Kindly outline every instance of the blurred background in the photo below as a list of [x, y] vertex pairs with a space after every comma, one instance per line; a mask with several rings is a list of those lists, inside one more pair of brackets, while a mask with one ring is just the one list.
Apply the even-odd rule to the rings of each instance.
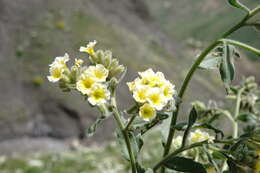
[[[137, 72], [150, 68], [162, 71], [175, 84], [178, 89], [188, 69], [199, 52], [211, 41], [219, 36], [243, 17], [244, 13], [229, 6], [225, 0], [74, 0], [0, 0], [0, 168], [1, 172], [43, 172], [43, 167], [45, 172], [101, 172], [96, 160], [109, 172], [110, 168], [112, 173], [123, 172], [123, 167], [113, 165], [113, 159], [117, 159], [114, 143], [109, 142], [114, 139], [114, 125], [111, 119], [105, 121], [98, 129], [96, 134], [90, 138], [85, 137], [85, 128], [93, 123], [99, 114], [94, 108], [90, 108], [78, 93], [64, 93], [55, 86], [47, 81], [48, 66], [56, 56], [63, 56], [66, 51], [73, 58], [81, 58], [87, 60], [87, 56], [78, 52], [79, 47], [93, 40], [98, 40], [97, 48], [112, 50], [115, 57], [128, 67], [128, 73], [118, 91], [121, 109], [129, 107], [132, 102], [131, 96], [124, 82], [132, 80], [137, 76]], [[187, 102], [198, 99], [204, 101], [212, 99], [217, 100], [220, 105], [225, 93], [217, 71], [207, 72], [199, 70], [193, 79], [184, 101]], [[254, 75], [259, 83], [260, 58], [248, 52], [241, 50], [241, 57], [236, 60], [237, 74], [235, 84], [244, 76]], [[230, 37], [258, 48], [260, 44], [260, 33], [253, 29], [244, 27]], [[245, 4], [252, 8], [259, 4], [260, 0], [246, 0]], [[186, 118], [185, 107], [180, 117]], [[112, 156], [112, 161], [101, 160]]]

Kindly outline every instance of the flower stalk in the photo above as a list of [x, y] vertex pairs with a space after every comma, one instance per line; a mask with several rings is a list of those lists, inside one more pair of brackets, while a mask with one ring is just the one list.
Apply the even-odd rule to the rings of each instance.
[[123, 136], [126, 144], [130, 159], [131, 166], [132, 170], [132, 173], [136, 173], [136, 165], [135, 158], [132, 147], [130, 141], [130, 140], [127, 129], [124, 126], [123, 122], [121, 118], [121, 116], [118, 110], [116, 100], [115, 90], [113, 90], [112, 95], [111, 101], [113, 114], [119, 128], [119, 129]]

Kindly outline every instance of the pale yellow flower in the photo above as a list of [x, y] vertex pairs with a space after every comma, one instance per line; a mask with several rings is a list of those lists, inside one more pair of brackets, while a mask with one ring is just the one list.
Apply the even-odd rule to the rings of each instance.
[[79, 50], [81, 52], [85, 52], [92, 56], [93, 56], [95, 52], [94, 49], [95, 46], [97, 42], [96, 41], [96, 40], [93, 41], [88, 43], [86, 47], [81, 46]]
[[190, 144], [200, 142], [207, 140], [209, 141], [207, 142], [213, 142], [214, 138], [215, 139], [214, 137], [209, 135], [209, 133], [201, 131], [202, 130], [196, 129], [195, 131], [190, 133], [189, 139], [188, 139]]
[[76, 87], [78, 91], [79, 91], [83, 94], [89, 94], [89, 93], [95, 82], [95, 79], [91, 75], [87, 73], [83, 73], [80, 77], [79, 81], [76, 83]]
[[141, 83], [141, 79], [140, 78], [136, 78], [135, 80], [131, 82], [127, 82], [127, 85], [130, 91], [134, 91], [137, 87], [138, 85], [139, 87]]
[[52, 64], [50, 64], [50, 67], [55, 66], [58, 64], [63, 65], [65, 69], [66, 67], [67, 69], [66, 64], [69, 60], [69, 56], [66, 52], [65, 55], [60, 57], [56, 57]]
[[139, 114], [139, 116], [145, 120], [146, 121], [148, 121], [152, 119], [156, 116], [156, 110], [150, 105], [146, 103], [144, 105], [140, 107]]
[[108, 101], [110, 97], [110, 93], [106, 86], [107, 85], [103, 85], [99, 83], [98, 83], [94, 85], [91, 89], [89, 93], [88, 102], [89, 100], [90, 104], [95, 105], [99, 105], [103, 104], [107, 102], [107, 99]]
[[166, 80], [165, 79], [164, 74], [160, 72], [156, 72], [156, 73], [151, 69], [149, 69], [143, 72], [139, 72], [139, 75], [142, 77], [141, 82], [144, 85], [148, 85], [152, 87], [159, 87], [159, 88], [163, 87], [164, 84]]
[[153, 88], [151, 89], [150, 89], [147, 97], [148, 103], [157, 110], [161, 110], [167, 103], [167, 101], [164, 96], [161, 89], [159, 88]]
[[169, 81], [166, 81], [164, 86], [163, 87], [163, 91], [164, 97], [168, 100], [172, 100], [173, 98], [173, 96], [176, 92], [174, 88], [174, 84], [173, 86]]
[[151, 76], [155, 74], [153, 70], [150, 68], [145, 71], [143, 72], [138, 72], [139, 75], [143, 78], [149, 78]]
[[99, 64], [95, 65], [97, 66], [89, 66], [89, 68], [85, 71], [94, 77], [96, 81], [101, 82], [107, 81], [106, 80], [106, 79], [108, 76], [109, 72], [103, 65]]
[[148, 93], [150, 88], [146, 86], [139, 86], [136, 88], [135, 89], [133, 93], [133, 98], [134, 98], [136, 102], [143, 103], [147, 101], [147, 99]]
[[62, 64], [59, 64], [55, 63], [57, 64], [52, 64], [52, 66], [50, 66], [49, 73], [50, 71], [50, 75], [47, 77], [50, 82], [57, 82], [63, 77], [64, 67]]
[[81, 59], [79, 59], [75, 58], [75, 65], [76, 67], [80, 67], [83, 63], [84, 61]]

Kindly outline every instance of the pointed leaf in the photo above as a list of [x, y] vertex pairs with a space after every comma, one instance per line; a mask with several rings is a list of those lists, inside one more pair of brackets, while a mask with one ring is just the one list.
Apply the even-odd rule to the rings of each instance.
[[190, 113], [189, 117], [188, 126], [190, 126], [190, 127], [196, 122], [197, 118], [198, 117], [197, 112], [195, 108], [196, 107], [193, 107]]
[[184, 147], [186, 142], [186, 140], [188, 136], [190, 130], [196, 121], [198, 116], [195, 107], [192, 107], [192, 109], [189, 116], [188, 125], [185, 131], [183, 136], [182, 147]]
[[220, 66], [219, 70], [220, 72], [221, 78], [224, 83], [226, 89], [229, 89], [229, 87], [234, 78], [235, 73], [235, 69], [233, 59], [233, 54], [232, 56], [233, 49], [229, 45], [224, 42], [224, 52], [222, 60]]
[[242, 4], [238, 1], [240, 0], [228, 0], [229, 4], [233, 6], [234, 7], [244, 10], [248, 12], [247, 7], [246, 7]]
[[164, 163], [164, 166], [170, 169], [176, 170], [177, 171], [193, 173], [207, 173], [206, 169], [203, 166], [203, 165], [190, 159], [182, 157], [173, 157], [169, 159]]

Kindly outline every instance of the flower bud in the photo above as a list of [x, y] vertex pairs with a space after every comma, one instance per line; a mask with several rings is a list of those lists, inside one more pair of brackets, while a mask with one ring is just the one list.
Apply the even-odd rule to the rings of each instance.
[[104, 56], [104, 52], [101, 50], [97, 50], [94, 55], [90, 57], [92, 63], [101, 64], [102, 64], [102, 59]]
[[125, 67], [122, 65], [120, 65], [115, 68], [111, 70], [109, 75], [111, 76], [109, 77], [113, 77], [121, 73], [125, 70]]
[[110, 80], [109, 85], [110, 89], [111, 88], [112, 93], [113, 93], [118, 83], [118, 80], [114, 77]]
[[112, 52], [108, 50], [109, 51], [105, 51], [103, 61], [102, 59], [102, 63], [106, 68], [110, 68], [109, 67], [112, 61]]
[[112, 59], [111, 65], [110, 65], [109, 69], [112, 70], [112, 69], [117, 67], [119, 64], [118, 60], [116, 59]]
[[245, 83], [247, 84], [256, 82], [255, 81], [255, 77], [251, 76], [247, 78], [246, 77]]

